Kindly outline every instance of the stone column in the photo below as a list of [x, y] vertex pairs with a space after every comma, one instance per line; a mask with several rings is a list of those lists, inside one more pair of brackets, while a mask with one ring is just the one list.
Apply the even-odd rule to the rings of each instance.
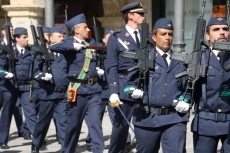
[[32, 24], [36, 27], [39, 25], [44, 25], [44, 12], [45, 0], [22, 0], [24, 1], [18, 0], [10, 0], [10, 5], [2, 5], [2, 9], [6, 11], [8, 16], [14, 27], [14, 28], [19, 27], [23, 27], [27, 29], [28, 30], [29, 40], [29, 44], [31, 44], [33, 43], [31, 31], [30, 26]]

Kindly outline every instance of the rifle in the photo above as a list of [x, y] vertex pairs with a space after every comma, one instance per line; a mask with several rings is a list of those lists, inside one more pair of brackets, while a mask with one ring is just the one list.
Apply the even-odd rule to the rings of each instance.
[[149, 59], [149, 53], [148, 44], [150, 44], [151, 43], [149, 39], [149, 24], [145, 21], [144, 21], [141, 26], [142, 31], [141, 36], [141, 43], [140, 50], [136, 52], [128, 51], [128, 50], [123, 52], [122, 55], [122, 57], [131, 58], [138, 62], [134, 65], [135, 66], [129, 68], [127, 71], [130, 72], [136, 69], [140, 70], [139, 71], [139, 78], [140, 80], [137, 86], [140, 86], [140, 83], [143, 83], [144, 87], [146, 87], [146, 91], [148, 90], [149, 76], [149, 72], [150, 70], [154, 70], [154, 59]]
[[99, 42], [99, 30], [97, 26], [96, 25], [95, 17], [93, 17], [94, 27], [93, 25], [94, 35], [96, 42]]
[[[37, 37], [35, 29], [33, 25], [31, 25], [33, 37], [35, 45], [33, 45], [31, 46], [31, 50], [38, 52], [42, 55], [42, 57], [45, 61], [46, 68], [46, 72], [53, 74], [52, 73], [51, 66], [51, 62], [53, 59], [52, 55], [49, 52], [46, 46], [46, 41], [43, 34], [43, 30], [41, 26], [38, 26], [37, 29], [39, 36], [40, 37]], [[39, 39], [41, 44], [40, 45], [39, 47], [37, 40], [38, 39]]]
[[[35, 56], [33, 52], [32, 54], [32, 60], [30, 70], [30, 78], [29, 76], [30, 80], [29, 87], [30, 87], [29, 98], [30, 103], [33, 99], [32, 95], [33, 89], [33, 76], [34, 64]], [[38, 42], [38, 38], [35, 28], [35, 26], [31, 24], [30, 26], [33, 38], [33, 42], [34, 42], [32, 46], [31, 45], [31, 50], [34, 51], [40, 51], [40, 47]]]
[[[68, 5], [66, 3], [65, 14], [65, 24], [68, 20], [67, 13]], [[69, 37], [69, 31], [66, 25], [66, 30], [65, 37]]]
[[6, 36], [7, 44], [5, 45], [0, 44], [0, 49], [6, 52], [6, 54], [8, 61], [8, 66], [9, 64], [8, 70], [10, 73], [11, 71], [13, 75], [14, 73], [14, 77], [12, 78], [13, 80], [13, 84], [17, 84], [17, 79], [15, 73], [15, 62], [17, 59], [17, 55], [14, 50], [12, 46], [12, 40], [10, 32], [10, 26], [8, 25], [6, 25], [4, 29], [6, 33]]
[[204, 51], [202, 47], [209, 48], [209, 45], [205, 43], [204, 38], [205, 31], [206, 21], [207, 20], [203, 19], [206, 0], [203, 0], [201, 16], [197, 19], [197, 23], [196, 30], [194, 44], [192, 53], [188, 54], [173, 52], [171, 59], [183, 62], [186, 67], [186, 70], [183, 72], [174, 75], [177, 78], [187, 75], [188, 76], [187, 85], [185, 93], [186, 94], [188, 90], [191, 91], [192, 96], [191, 96], [193, 99], [194, 88], [196, 84], [197, 81], [201, 78], [205, 78], [207, 73], [207, 65], [201, 63], [202, 56], [202, 52]]

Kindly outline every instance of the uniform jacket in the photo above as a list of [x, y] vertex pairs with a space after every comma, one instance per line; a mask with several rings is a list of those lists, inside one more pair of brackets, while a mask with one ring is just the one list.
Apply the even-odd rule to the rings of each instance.
[[[47, 100], [65, 98], [66, 96], [67, 87], [69, 83], [69, 81], [67, 76], [68, 74], [67, 63], [63, 55], [61, 54], [60, 53], [57, 59], [55, 55], [54, 58], [55, 59], [51, 61], [51, 65], [52, 79], [49, 81], [43, 80], [40, 78], [45, 76], [43, 75], [48, 72], [46, 72], [46, 67], [44, 61], [41, 57], [40, 55], [36, 58], [34, 71], [35, 71], [34, 75], [35, 75], [36, 80], [38, 80], [40, 86], [39, 93], [39, 99], [43, 100]], [[64, 88], [62, 89], [66, 88], [66, 90], [64, 91], [58, 91], [51, 88], [53, 87], [59, 89]]]
[[[85, 56], [85, 49], [84, 49], [77, 51], [74, 49], [73, 42], [78, 42], [72, 37], [71, 37], [63, 39], [60, 43], [58, 43], [51, 46], [50, 45], [50, 50], [54, 52], [58, 52], [63, 54], [67, 62], [67, 67], [69, 68], [68, 75], [69, 79], [74, 78], [76, 79], [80, 73], [83, 67]], [[92, 94], [96, 93], [101, 92], [101, 87], [97, 82], [92, 85], [85, 84], [81, 84], [79, 88], [78, 89], [77, 94]], [[86, 75], [85, 78], [85, 79], [90, 78], [97, 78], [98, 76], [96, 69], [98, 62], [97, 64], [97, 59], [96, 54], [93, 54], [93, 57], [90, 63], [89, 70]], [[86, 41], [92, 46], [96, 46], [101, 45], [97, 43], [92, 39], [87, 39]], [[105, 50], [97, 50], [97, 51], [102, 53]]]
[[117, 32], [112, 35], [110, 35], [107, 46], [106, 65], [107, 80], [108, 82], [110, 94], [116, 93], [119, 95], [120, 100], [136, 101], [129, 96], [129, 95], [124, 93], [124, 89], [127, 87], [136, 87], [138, 80], [138, 69], [134, 70], [127, 74], [124, 74], [118, 73], [122, 70], [126, 70], [131, 67], [135, 65], [134, 59], [122, 57], [122, 53], [127, 50], [125, 48], [120, 42], [119, 43], [116, 37], [118, 37], [122, 40], [124, 44], [126, 44], [129, 49], [129, 51], [136, 52], [139, 50], [139, 49], [135, 41], [125, 28], [119, 32]]
[[[194, 99], [196, 104], [195, 109], [196, 107], [196, 112], [202, 111], [206, 109], [210, 112], [214, 113], [218, 113], [218, 112], [230, 114], [230, 108], [229, 104], [230, 100], [230, 97], [221, 97], [220, 98], [219, 93], [223, 87], [224, 90], [229, 87], [229, 83], [230, 73], [225, 71], [220, 64], [215, 54], [214, 53], [207, 49], [205, 53], [206, 60], [205, 61], [208, 66], [207, 77], [206, 92], [207, 98], [206, 107], [205, 109], [203, 99], [202, 97], [201, 82], [197, 83], [197, 85], [195, 89], [195, 95]], [[197, 132], [202, 135], [214, 136], [228, 134], [228, 130], [229, 122], [217, 122], [200, 118], [194, 117], [194, 119], [192, 123], [192, 130], [193, 132]], [[225, 64], [228, 62], [230, 61], [226, 61]]]
[[[149, 93], [150, 98], [149, 102], [149, 106], [151, 107], [160, 108], [172, 108], [172, 104], [174, 99], [178, 99], [179, 97], [184, 95], [185, 90], [186, 86], [186, 76], [181, 77], [179, 78], [175, 78], [175, 74], [179, 73], [184, 71], [184, 67], [182, 63], [174, 60], [171, 60], [169, 67], [167, 67], [162, 56], [154, 49], [153, 48], [150, 52], [150, 58], [154, 59], [154, 54], [155, 56], [155, 69], [151, 77], [150, 78], [152, 81], [152, 89]], [[159, 115], [147, 112], [139, 108], [137, 108], [134, 113], [133, 118], [133, 124], [138, 126], [147, 127], [160, 127], [165, 125], [183, 122], [188, 122], [188, 115], [186, 114], [178, 113], [176, 112], [171, 114], [165, 115]], [[141, 105], [147, 105], [146, 94], [145, 94], [143, 102], [143, 104], [138, 104]], [[187, 100], [190, 100], [190, 93], [187, 93], [185, 96]]]

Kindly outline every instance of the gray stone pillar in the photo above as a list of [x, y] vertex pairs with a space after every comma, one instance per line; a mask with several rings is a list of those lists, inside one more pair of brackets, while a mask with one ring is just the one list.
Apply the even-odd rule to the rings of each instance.
[[175, 12], [173, 13], [175, 13], [174, 18], [174, 42], [173, 40], [174, 51], [179, 52], [180, 52], [184, 51], [184, 48], [186, 44], [185, 45], [184, 38], [184, 10], [185, 8], [184, 3], [185, 5], [184, 0], [174, 0], [174, 8]]
[[49, 27], [53, 27], [54, 25], [54, 0], [45, 0], [45, 26]]

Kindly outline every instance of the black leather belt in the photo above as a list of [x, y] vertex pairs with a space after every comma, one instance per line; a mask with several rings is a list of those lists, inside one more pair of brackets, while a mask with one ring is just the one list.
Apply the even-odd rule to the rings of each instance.
[[29, 81], [18, 81], [17, 84], [20, 85], [29, 85]]
[[98, 80], [98, 78], [93, 78], [83, 79], [69, 78], [70, 82], [74, 82], [79, 83], [92, 85], [96, 83]]
[[151, 111], [149, 112], [160, 115], [166, 115], [176, 113], [176, 110], [173, 108], [157, 108], [145, 106], [139, 106], [139, 108], [146, 111], [147, 112]]
[[48, 89], [52, 90], [56, 92], [66, 92], [67, 91], [67, 87], [58, 87], [50, 85], [41, 85], [42, 87]]
[[222, 113], [214, 113], [202, 111], [198, 112], [196, 112], [195, 116], [201, 118], [215, 121], [219, 121], [223, 122], [230, 121], [230, 114]]

